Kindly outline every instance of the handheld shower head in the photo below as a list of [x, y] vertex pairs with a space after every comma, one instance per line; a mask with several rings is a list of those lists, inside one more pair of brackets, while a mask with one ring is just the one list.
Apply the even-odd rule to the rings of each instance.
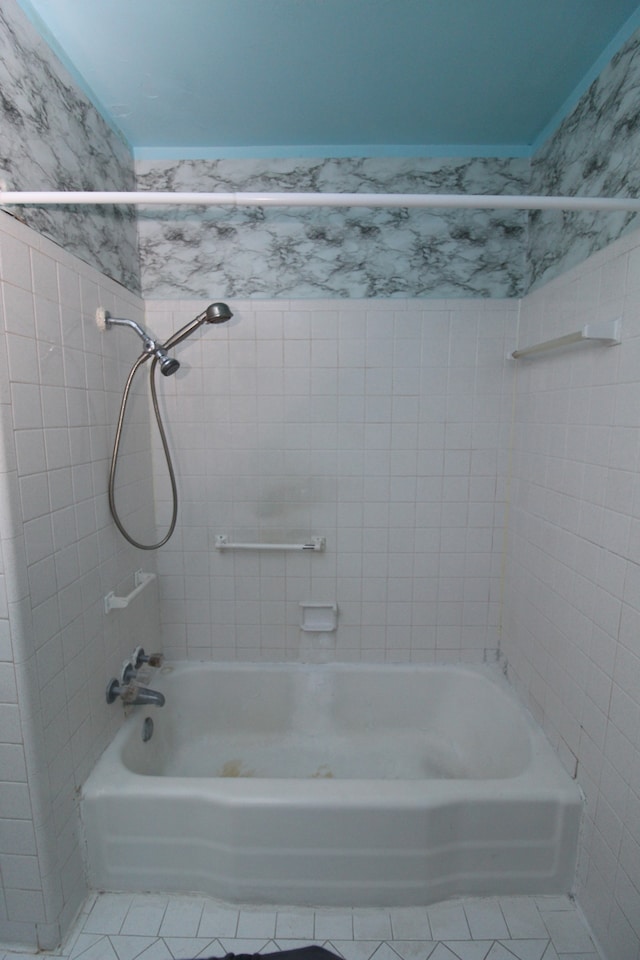
[[211, 304], [206, 308], [205, 315], [205, 321], [209, 323], [220, 323], [228, 321], [233, 315], [227, 304], [222, 302], [216, 302]]
[[[178, 495], [174, 469], [157, 398], [155, 370], [158, 363], [163, 376], [173, 375], [181, 364], [167, 353], [206, 323], [222, 323], [228, 321], [233, 315], [228, 305], [222, 302], [215, 302], [167, 339], [164, 343], [159, 343], [136, 321], [112, 317], [106, 309], [99, 308], [96, 313], [96, 324], [102, 333], [114, 325], [129, 326], [143, 341], [143, 351], [133, 365], [124, 389], [114, 443], [108, 484], [109, 505], [115, 524], [126, 540], [138, 549], [154, 550], [164, 545], [170, 538], [175, 530], [178, 508]], [[150, 389], [154, 413], [166, 461], [171, 488], [172, 514], [168, 531], [162, 539], [155, 543], [146, 544], [134, 539], [124, 526], [118, 514], [115, 499], [115, 482], [123, 425], [131, 388], [136, 371], [148, 358], [153, 358], [149, 369]]]
[[227, 304], [222, 302], [216, 302], [211, 304], [201, 313], [171, 336], [163, 345], [164, 348], [171, 349], [188, 337], [205, 323], [218, 324], [228, 321], [233, 316], [232, 312]]

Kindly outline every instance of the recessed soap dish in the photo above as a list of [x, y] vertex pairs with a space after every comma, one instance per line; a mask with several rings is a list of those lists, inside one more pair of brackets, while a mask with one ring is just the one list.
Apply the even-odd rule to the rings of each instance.
[[304, 601], [299, 604], [301, 608], [301, 620], [300, 627], [303, 631], [325, 633], [337, 630], [338, 608], [336, 603], [328, 602], [320, 602]]

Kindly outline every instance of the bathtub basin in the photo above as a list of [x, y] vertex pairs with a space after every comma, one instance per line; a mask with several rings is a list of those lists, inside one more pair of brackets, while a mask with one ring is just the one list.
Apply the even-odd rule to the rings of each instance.
[[81, 803], [90, 885], [103, 890], [198, 892], [235, 902], [304, 905], [384, 906], [425, 904], [456, 895], [566, 893], [572, 889], [581, 806], [579, 790], [563, 769], [544, 736], [499, 674], [468, 667], [195, 663], [174, 663], [155, 673], [152, 685], [166, 695], [165, 707], [135, 707], [85, 783]]

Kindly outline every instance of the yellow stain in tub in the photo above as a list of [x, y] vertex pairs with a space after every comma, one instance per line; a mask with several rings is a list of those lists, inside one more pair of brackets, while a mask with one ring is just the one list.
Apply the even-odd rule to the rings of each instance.
[[244, 762], [240, 759], [234, 759], [225, 762], [216, 776], [229, 778], [236, 777], [251, 777], [255, 775], [253, 770], [244, 769]]

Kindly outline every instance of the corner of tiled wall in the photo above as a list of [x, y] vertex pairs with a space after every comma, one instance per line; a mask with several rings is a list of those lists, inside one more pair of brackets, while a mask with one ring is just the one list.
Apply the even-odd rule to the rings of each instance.
[[640, 233], [624, 237], [524, 299], [521, 311], [520, 346], [579, 330], [585, 323], [622, 317], [622, 343], [617, 346], [579, 345], [518, 362], [503, 638], [509, 675], [547, 734], [571, 775], [576, 775], [587, 800], [575, 893], [608, 957], [636, 956], [640, 941], [640, 617]]
[[[3, 752], [2, 811], [0, 822], [0, 859], [3, 938], [42, 948], [54, 948], [83, 902], [86, 891], [78, 822], [78, 789], [117, 727], [123, 709], [105, 704], [106, 683], [137, 644], [157, 646], [158, 622], [155, 584], [133, 609], [105, 615], [104, 595], [111, 590], [129, 592], [136, 568], [153, 569], [154, 558], [127, 546], [115, 531], [105, 506], [110, 445], [120, 397], [130, 362], [137, 354], [137, 343], [98, 332], [94, 316], [98, 305], [134, 318], [142, 316], [141, 300], [3, 213], [0, 241], [2, 302], [0, 404], [2, 447], [0, 455], [0, 531], [2, 554], [0, 617], [0, 747]], [[119, 493], [123, 515], [152, 529], [151, 458], [145, 385], [141, 381], [127, 432]]]

